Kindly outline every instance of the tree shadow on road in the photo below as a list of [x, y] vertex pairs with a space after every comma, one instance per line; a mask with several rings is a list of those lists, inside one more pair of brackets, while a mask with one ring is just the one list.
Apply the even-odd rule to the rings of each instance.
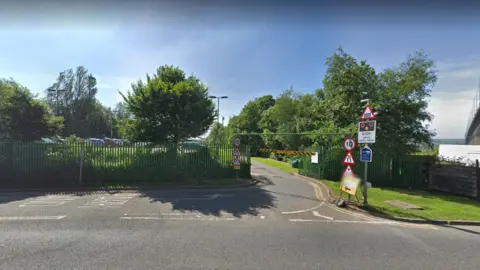
[[255, 216], [259, 215], [261, 210], [276, 208], [276, 197], [259, 186], [253, 186], [248, 188], [221, 190], [209, 189], [211, 190], [187, 190], [165, 191], [160, 191], [140, 189], [141, 196], [149, 199], [151, 203], [166, 203], [171, 204], [172, 210], [183, 212], [194, 212], [219, 217], [225, 214], [230, 214], [236, 217], [240, 217], [244, 215], [248, 215]]
[[263, 189], [262, 186], [268, 185], [268, 181], [258, 186], [254, 186], [246, 188], [204, 189], [165, 189], [141, 187], [129, 190], [110, 190], [106, 189], [82, 191], [34, 191], [4, 192], [0, 191], [0, 205], [17, 201], [21, 201], [33, 198], [39, 200], [50, 195], [80, 197], [95, 195], [101, 196], [137, 192], [140, 198], [146, 198], [151, 203], [171, 204], [172, 211], [189, 212], [193, 212], [220, 217], [224, 214], [230, 214], [237, 218], [246, 215], [257, 216], [262, 209], [270, 209], [276, 207], [276, 196]]
[[41, 199], [42, 197], [55, 196], [73, 196], [80, 197], [94, 195], [111, 195], [119, 193], [124, 191], [114, 190], [99, 190], [77, 191], [72, 191], [67, 190], [63, 191], [0, 191], [0, 204], [6, 204], [17, 201], [21, 201], [33, 198]]

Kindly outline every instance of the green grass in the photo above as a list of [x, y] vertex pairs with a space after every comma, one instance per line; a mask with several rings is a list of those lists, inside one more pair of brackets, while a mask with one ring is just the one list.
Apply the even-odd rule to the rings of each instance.
[[[393, 217], [400, 217], [431, 220], [431, 219], [450, 220], [480, 220], [480, 201], [463, 197], [436, 192], [428, 191], [381, 188], [372, 187], [368, 189], [368, 195], [369, 207], [365, 208], [366, 210], [383, 214]], [[273, 160], [262, 158], [253, 158], [255, 160], [283, 170], [287, 172], [296, 172], [296, 169], [291, 168], [290, 164]], [[397, 200], [423, 207], [423, 210], [410, 209], [401, 209], [384, 202], [388, 200]], [[335, 181], [321, 180], [321, 182], [326, 184], [332, 192], [332, 195], [339, 196], [340, 192], [340, 183]], [[360, 200], [364, 200], [359, 188], [356, 193]]]
[[265, 164], [282, 170], [291, 173], [298, 173], [298, 169], [293, 168], [291, 165], [285, 162], [275, 160], [266, 158], [254, 157], [250, 158], [254, 161], [257, 161]]

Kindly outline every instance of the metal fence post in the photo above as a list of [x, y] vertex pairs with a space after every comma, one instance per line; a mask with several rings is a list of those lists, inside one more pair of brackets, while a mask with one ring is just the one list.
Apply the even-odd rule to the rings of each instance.
[[479, 199], [480, 199], [480, 174], [479, 161], [480, 160], [476, 159], [476, 187], [477, 193], [476, 198]]
[[83, 142], [79, 143], [81, 144], [79, 156], [79, 180], [78, 182], [80, 186], [82, 183], [83, 166], [84, 147], [84, 143]]

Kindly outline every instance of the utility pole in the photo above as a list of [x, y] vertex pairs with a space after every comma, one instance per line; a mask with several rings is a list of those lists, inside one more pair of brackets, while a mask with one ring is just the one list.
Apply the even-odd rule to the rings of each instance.
[[212, 99], [217, 99], [217, 120], [219, 124], [220, 122], [220, 115], [219, 113], [220, 99], [226, 99], [229, 97], [227, 96], [212, 96], [214, 95], [208, 97]]

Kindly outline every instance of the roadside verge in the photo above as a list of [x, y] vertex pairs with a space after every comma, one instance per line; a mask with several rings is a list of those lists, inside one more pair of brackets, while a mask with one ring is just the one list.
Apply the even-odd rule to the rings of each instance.
[[[395, 221], [419, 224], [450, 225], [469, 225], [480, 226], [480, 202], [472, 199], [445, 194], [427, 191], [384, 188], [373, 188], [369, 189], [369, 206], [365, 207], [357, 203], [351, 203], [348, 210], [338, 208], [334, 203], [338, 201], [339, 189], [339, 183], [334, 181], [320, 180], [304, 176], [294, 172], [292, 173], [299, 177], [310, 181], [318, 186], [322, 194], [323, 199], [339, 210], [352, 213], [356, 213]], [[401, 209], [385, 202], [391, 200], [395, 200], [416, 205], [421, 207], [421, 209]], [[289, 164], [282, 162], [268, 159], [268, 163], [257, 157], [256, 161], [261, 162], [267, 165], [281, 169]], [[359, 193], [359, 200], [364, 198]], [[282, 165], [276, 166], [276, 163], [283, 163]]]

